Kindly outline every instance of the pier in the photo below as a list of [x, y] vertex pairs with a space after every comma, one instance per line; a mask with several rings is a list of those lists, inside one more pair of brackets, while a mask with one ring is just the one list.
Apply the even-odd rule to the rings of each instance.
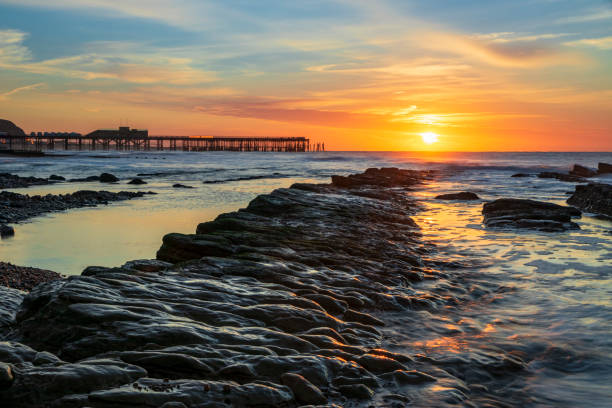
[[297, 152], [324, 151], [324, 143], [311, 144], [309, 139], [304, 137], [236, 137], [214, 136], [144, 136], [128, 134], [124, 135], [106, 135], [93, 132], [87, 135], [69, 134], [46, 134], [14, 135], [0, 134], [0, 151], [16, 153], [39, 152], [58, 150], [74, 151], [84, 150], [95, 151], [99, 150], [134, 151], [222, 151]]

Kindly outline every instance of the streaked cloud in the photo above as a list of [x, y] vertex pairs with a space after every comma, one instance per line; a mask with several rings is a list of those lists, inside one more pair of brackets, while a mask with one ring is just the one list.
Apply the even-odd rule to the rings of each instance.
[[0, 93], [0, 100], [5, 100], [9, 98], [10, 96], [23, 92], [37, 89], [41, 88], [45, 86], [45, 83], [36, 83], [34, 84], [18, 87], [3, 93]]
[[604, 20], [612, 19], [612, 8], [600, 8], [602, 9], [593, 10], [588, 13], [580, 15], [575, 15], [557, 19], [556, 23], [562, 24], [575, 23], [585, 23]]
[[565, 42], [564, 45], [575, 47], [593, 47], [605, 50], [612, 49], [612, 35], [607, 37], [595, 38], [587, 38], [569, 42]]

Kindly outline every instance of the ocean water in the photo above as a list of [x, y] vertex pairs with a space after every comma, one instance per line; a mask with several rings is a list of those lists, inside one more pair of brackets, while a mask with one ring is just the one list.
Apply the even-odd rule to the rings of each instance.
[[[551, 179], [509, 177], [516, 172], [567, 171], [574, 162], [593, 167], [599, 162], [612, 163], [612, 153], [412, 153], [350, 152], [292, 153], [175, 152], [83, 153], [35, 158], [0, 157], [0, 171], [48, 178], [52, 173], [69, 178], [111, 172], [122, 179], [120, 184], [66, 183], [10, 191], [29, 194], [66, 193], [81, 189], [134, 190], [156, 191], [156, 195], [130, 201], [43, 216], [15, 226], [16, 237], [0, 241], [0, 261], [51, 269], [66, 275], [78, 274], [88, 265], [117, 266], [130, 259], [153, 258], [164, 234], [171, 232], [193, 233], [197, 223], [214, 219], [218, 214], [243, 207], [257, 195], [298, 182], [329, 182], [329, 175], [357, 173], [369, 167], [392, 166], [414, 169], [438, 169], [441, 176], [413, 192], [425, 208], [414, 217], [426, 240], [438, 248], [436, 256], [469, 266], [448, 273], [462, 275], [457, 291], [469, 293], [470, 300], [417, 319], [406, 315], [388, 316], [388, 320], [398, 323], [387, 327], [384, 347], [399, 352], [432, 356], [453, 363], [444, 369], [459, 370], [459, 378], [474, 376], [466, 367], [476, 367], [498, 350], [518, 356], [529, 364], [527, 370], [489, 391], [512, 406], [573, 407], [610, 407], [612, 403], [612, 223], [587, 214], [577, 221], [582, 229], [560, 233], [484, 229], [481, 212], [483, 201], [504, 197], [529, 198], [563, 204], [575, 185]], [[415, 406], [442, 406], [450, 398], [441, 384], [414, 395]], [[476, 193], [484, 200], [472, 202], [440, 202], [433, 199], [436, 194], [468, 190]], [[445, 279], [418, 284], [414, 289], [428, 293], [451, 283]], [[125, 183], [138, 175], [149, 184], [134, 187]], [[173, 183], [192, 185], [195, 189], [174, 189]], [[415, 327], [411, 321], [428, 322], [425, 327]], [[487, 401], [470, 401], [477, 406], [487, 406]], [[594, 180], [612, 183], [612, 176]]]

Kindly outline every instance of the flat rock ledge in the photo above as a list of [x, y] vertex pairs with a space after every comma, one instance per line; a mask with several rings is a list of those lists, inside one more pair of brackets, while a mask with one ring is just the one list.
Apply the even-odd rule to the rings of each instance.
[[580, 185], [576, 186], [575, 191], [567, 200], [567, 203], [583, 210], [583, 211], [612, 217], [612, 185], [600, 183], [592, 183], [587, 185]]
[[0, 192], [0, 224], [5, 223], [14, 223], [26, 220], [33, 217], [47, 213], [67, 210], [72, 208], [89, 207], [100, 205], [104, 205], [115, 201], [119, 201], [142, 197], [148, 194], [156, 194], [152, 192], [137, 192], [125, 191], [117, 192], [80, 190], [74, 193], [57, 195], [49, 194], [44, 196], [38, 195], [32, 196], [4, 191]]
[[2, 306], [6, 312], [0, 354], [0, 400], [12, 407], [287, 407], [315, 404], [329, 406], [364, 406], [383, 403], [382, 395], [408, 401], [416, 388], [444, 379], [444, 389], [466, 392], [464, 382], [436, 366], [432, 360], [394, 353], [381, 348], [383, 322], [373, 312], [392, 311], [403, 313], [436, 308], [446, 304], [449, 292], [440, 291], [425, 297], [409, 288], [415, 282], [437, 278], [437, 273], [425, 263], [431, 247], [422, 243], [419, 230], [410, 216], [419, 206], [407, 196], [405, 191], [429, 175], [417, 172], [402, 172], [387, 178], [391, 171], [385, 170], [385, 179], [394, 187], [384, 188], [372, 185], [372, 170], [361, 185], [352, 178], [350, 186], [299, 184], [255, 198], [247, 208], [199, 225], [194, 235], [168, 234], [155, 260], [136, 260], [116, 268], [89, 267], [81, 275], [36, 286], [25, 298], [20, 292], [10, 292]]
[[478, 195], [472, 192], [460, 192], [458, 193], [452, 193], [439, 195], [435, 197], [435, 199], [440, 200], [461, 200], [466, 201], [475, 200], [479, 200], [480, 198]]
[[487, 227], [503, 227], [533, 229], [545, 232], [554, 232], [565, 231], [571, 229], [579, 229], [578, 225], [571, 221], [572, 217], [578, 217], [582, 214], [577, 208], [561, 206], [551, 203], [522, 199], [515, 199], [503, 198], [484, 204], [482, 212], [484, 216], [484, 222]]

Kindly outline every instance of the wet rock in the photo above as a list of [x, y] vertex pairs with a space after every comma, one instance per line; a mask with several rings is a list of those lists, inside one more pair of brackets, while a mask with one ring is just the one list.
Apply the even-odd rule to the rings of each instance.
[[374, 391], [365, 385], [363, 384], [356, 384], [354, 385], [344, 385], [339, 387], [339, 391], [344, 395], [351, 398], [362, 400], [366, 400], [371, 399], [374, 395]]
[[13, 228], [13, 227], [4, 224], [0, 224], [0, 237], [2, 238], [14, 236], [15, 232]]
[[128, 182], [128, 184], [135, 185], [140, 185], [147, 184], [147, 182], [140, 178], [135, 178]]
[[[7, 287], [0, 285], [0, 328], [7, 326], [13, 323], [17, 311], [26, 293], [17, 289]], [[0, 361], [3, 361], [1, 357]]]
[[168, 269], [173, 265], [170, 263], [153, 259], [145, 259], [143, 260], [134, 260], [126, 263], [121, 267], [128, 269], [133, 269], [144, 272], [159, 272]]
[[175, 183], [177, 184], [173, 184], [173, 188], [179, 188], [190, 189], [195, 188], [195, 187], [187, 185], [179, 184], [181, 183]]
[[364, 173], [346, 176], [332, 176], [332, 184], [337, 187], [348, 188], [352, 188], [366, 186], [389, 187], [409, 186], [417, 184], [423, 180], [424, 173], [411, 170], [406, 170], [395, 168], [369, 168]]
[[406, 368], [404, 365], [393, 359], [386, 356], [371, 354], [365, 354], [357, 359], [357, 361], [361, 366], [374, 373], [383, 373], [392, 372], [398, 370], [405, 370]]
[[318, 388], [307, 380], [302, 375], [291, 373], [286, 373], [281, 376], [281, 384], [288, 386], [293, 393], [297, 401], [306, 404], [327, 404], [327, 399]]
[[572, 217], [580, 216], [580, 211], [572, 207], [565, 207], [550, 203], [531, 200], [517, 199], [499, 199], [483, 205], [484, 224], [488, 227], [508, 227], [533, 229], [548, 232], [564, 231], [568, 229], [579, 229], [579, 226], [571, 221]]
[[560, 181], [569, 182], [573, 182], [577, 183], [586, 182], [586, 181], [583, 177], [575, 175], [555, 172], [542, 172], [538, 174], [539, 179], [540, 178], [552, 178], [556, 179]]
[[428, 374], [419, 371], [413, 370], [397, 370], [390, 373], [386, 374], [386, 378], [391, 378], [401, 384], [419, 384], [438, 381], [436, 378]]
[[99, 177], [99, 181], [105, 183], [111, 183], [118, 182], [119, 180], [117, 177], [112, 174], [108, 173], [102, 173]]
[[600, 162], [598, 164], [598, 174], [611, 174], [612, 172], [612, 164], [611, 164]]
[[20, 188], [32, 186], [37, 185], [45, 185], [50, 184], [50, 181], [46, 179], [33, 177], [20, 177], [20, 176], [8, 173], [0, 173], [0, 189], [16, 188]]
[[49, 180], [54, 181], [65, 181], [66, 179], [65, 177], [53, 174], [49, 178]]
[[81, 178], [73, 178], [68, 181], [72, 182], [87, 182], [100, 181], [100, 176], [87, 176], [89, 177]]
[[120, 201], [143, 197], [144, 195], [156, 193], [150, 192], [129, 192], [125, 191], [117, 192], [81, 190], [71, 194], [62, 194], [58, 195], [48, 194], [44, 196], [36, 195], [32, 196], [8, 192], [4, 191], [0, 192], [0, 222], [13, 223], [26, 220], [33, 217], [46, 213], [66, 210], [74, 208], [87, 207], [105, 204], [115, 201]]
[[442, 200], [479, 200], [480, 198], [475, 193], [471, 192], [459, 192], [461, 193], [456, 193], [444, 194], [436, 196], [435, 199]]
[[597, 171], [578, 164], [574, 164], [574, 165], [571, 171], [570, 170], [570, 175], [574, 175], [575, 176], [589, 178], [587, 177], [592, 177], [597, 175]]
[[5, 390], [11, 387], [14, 381], [14, 377], [12, 368], [10, 364], [0, 362], [0, 391]]
[[579, 208], [587, 212], [605, 215], [612, 217], [612, 185], [600, 183], [592, 183], [587, 185], [577, 185], [575, 191], [572, 196], [567, 199], [567, 203], [571, 205]]
[[517, 173], [515, 174], [514, 174], [510, 177], [516, 178], [520, 178], [529, 177], [532, 175], [525, 173]]

